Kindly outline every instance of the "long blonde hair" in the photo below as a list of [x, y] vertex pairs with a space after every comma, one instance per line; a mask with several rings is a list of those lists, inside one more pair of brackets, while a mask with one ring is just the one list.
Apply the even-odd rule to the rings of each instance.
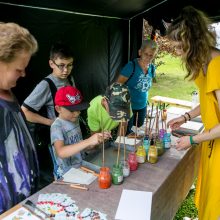
[[23, 50], [28, 52], [32, 55], [36, 52], [38, 48], [38, 44], [35, 38], [34, 37], [26, 28], [22, 27], [15, 23], [6, 23], [0, 22], [0, 61], [5, 62], [11, 62], [16, 58], [17, 54]]
[[[191, 6], [186, 6], [182, 11], [178, 18], [171, 23], [167, 30], [167, 36], [169, 40], [181, 42], [183, 53], [182, 59], [186, 66], [187, 72], [188, 72], [185, 78], [190, 77], [190, 80], [197, 78], [200, 70], [206, 68], [211, 58], [211, 49], [215, 48], [216, 42], [216, 36], [214, 32], [210, 28], [211, 20], [202, 12], [198, 10]], [[205, 71], [202, 72], [206, 75]]]

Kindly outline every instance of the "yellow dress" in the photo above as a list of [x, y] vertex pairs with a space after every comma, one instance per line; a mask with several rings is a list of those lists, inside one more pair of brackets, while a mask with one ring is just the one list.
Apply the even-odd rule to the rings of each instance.
[[[202, 143], [201, 159], [200, 161], [198, 177], [197, 185], [196, 189], [195, 202], [199, 212], [199, 220], [220, 220], [220, 139], [216, 139], [212, 141], [207, 141]], [[199, 88], [200, 98], [200, 107], [202, 120], [204, 124], [206, 130], [208, 130], [220, 123], [220, 113], [217, 100], [214, 91], [220, 89], [220, 56], [217, 56], [209, 63], [207, 71], [207, 75], [205, 77], [201, 71], [195, 82]]]

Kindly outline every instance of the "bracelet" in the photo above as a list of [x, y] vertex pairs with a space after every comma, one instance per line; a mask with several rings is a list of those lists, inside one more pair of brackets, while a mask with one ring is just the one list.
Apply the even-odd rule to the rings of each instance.
[[184, 113], [188, 116], [190, 122], [191, 118], [191, 117], [189, 113], [187, 112]]
[[192, 145], [197, 143], [195, 141], [194, 143], [193, 136], [190, 136], [190, 144]]
[[180, 115], [184, 117], [185, 124], [187, 121], [187, 119], [185, 115]]

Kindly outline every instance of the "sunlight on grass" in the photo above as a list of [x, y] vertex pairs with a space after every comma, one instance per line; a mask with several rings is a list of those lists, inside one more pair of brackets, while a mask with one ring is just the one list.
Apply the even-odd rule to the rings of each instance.
[[[149, 100], [150, 102], [150, 98], [156, 95], [164, 96], [168, 97], [181, 99], [191, 101], [191, 95], [192, 91], [196, 90], [196, 86], [195, 86], [194, 82], [188, 81], [188, 79], [184, 79], [186, 72], [182, 66], [180, 59], [178, 58], [173, 57], [169, 55], [166, 55], [166, 56], [162, 58], [163, 64], [157, 68], [156, 73], [156, 82], [155, 84], [154, 82], [152, 87], [149, 91]], [[161, 59], [157, 59], [156, 63], [160, 61]]]

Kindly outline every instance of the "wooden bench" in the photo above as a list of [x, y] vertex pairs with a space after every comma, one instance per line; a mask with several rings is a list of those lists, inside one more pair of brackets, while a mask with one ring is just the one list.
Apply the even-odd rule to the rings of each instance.
[[183, 100], [172, 98], [161, 96], [153, 96], [151, 99], [152, 102], [157, 103], [161, 103], [161, 104], [163, 103], [173, 105], [189, 108], [192, 108], [192, 102], [184, 100]]

